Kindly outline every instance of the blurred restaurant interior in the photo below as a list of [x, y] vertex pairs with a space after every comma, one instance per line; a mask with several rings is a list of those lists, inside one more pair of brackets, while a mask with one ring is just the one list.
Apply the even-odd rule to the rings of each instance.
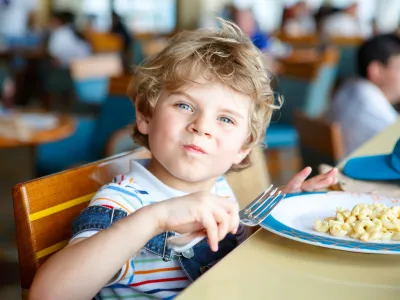
[[[313, 166], [313, 174], [317, 174], [320, 163], [334, 166], [366, 141], [355, 145], [346, 134], [349, 124], [330, 117], [334, 107], [333, 100], [345, 82], [360, 77], [357, 61], [360, 47], [369, 39], [388, 34], [400, 37], [400, 0], [390, 0], [178, 0], [0, 0], [0, 271], [0, 299], [20, 299], [20, 283], [12, 193], [13, 186], [21, 182], [55, 173], [126, 152], [137, 147], [131, 138], [131, 130], [135, 117], [135, 110], [127, 92], [130, 81], [135, 79], [134, 68], [148, 57], [162, 51], [169, 37], [183, 29], [212, 28], [219, 26], [216, 17], [232, 19], [265, 55], [275, 95], [281, 95], [285, 103], [273, 116], [265, 138], [262, 166], [270, 181], [277, 185], [284, 184], [305, 165]], [[379, 119], [370, 121], [382, 130], [390, 125], [389, 118], [383, 117], [388, 125]], [[390, 99], [390, 109], [399, 112], [400, 91], [395, 99]], [[398, 76], [394, 85], [400, 86], [400, 74]]]

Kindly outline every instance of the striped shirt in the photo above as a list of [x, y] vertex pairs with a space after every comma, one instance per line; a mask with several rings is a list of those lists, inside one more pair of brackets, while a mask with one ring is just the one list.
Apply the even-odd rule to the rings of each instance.
[[[142, 248], [139, 252], [122, 266], [118, 276], [111, 284], [101, 290], [98, 296], [101, 299], [168, 299], [175, 296], [181, 291], [188, 286], [190, 282], [187, 276], [181, 268], [176, 256], [170, 261], [163, 261], [162, 258]], [[187, 193], [170, 188], [153, 176], [144, 166], [149, 161], [145, 160], [139, 160], [137, 161], [131, 161], [131, 172], [127, 175], [121, 175], [114, 178], [113, 182], [102, 187], [96, 194], [90, 202], [90, 206], [102, 206], [113, 208], [121, 209], [130, 214], [134, 212], [141, 207], [172, 198], [186, 195]], [[233, 193], [225, 179], [220, 177], [210, 192], [216, 195], [226, 197], [236, 201]], [[99, 231], [86, 231], [78, 234], [72, 239], [83, 238], [87, 238], [97, 233]], [[242, 238], [243, 233], [238, 239]]]

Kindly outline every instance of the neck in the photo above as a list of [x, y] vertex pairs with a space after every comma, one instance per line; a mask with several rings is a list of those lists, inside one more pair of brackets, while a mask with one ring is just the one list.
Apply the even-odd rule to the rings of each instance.
[[202, 181], [196, 182], [191, 182], [178, 178], [174, 176], [159, 163], [156, 159], [152, 158], [147, 166], [147, 170], [151, 173], [158, 179], [166, 185], [172, 188], [183, 192], [192, 193], [203, 191], [210, 191], [214, 185], [217, 178], [213, 178]]
[[370, 82], [378, 88], [382, 93], [386, 99], [389, 103], [394, 104], [397, 99], [393, 99], [396, 97], [394, 97], [387, 91], [379, 84], [369, 79], [367, 80]]

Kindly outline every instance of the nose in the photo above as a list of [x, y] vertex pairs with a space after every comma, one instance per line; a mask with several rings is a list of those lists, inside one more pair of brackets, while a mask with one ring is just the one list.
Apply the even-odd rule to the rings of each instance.
[[189, 132], [199, 135], [204, 135], [208, 137], [212, 137], [212, 125], [213, 123], [211, 119], [206, 117], [204, 114], [200, 114], [202, 115], [195, 116], [191, 122], [189, 124], [187, 128]]

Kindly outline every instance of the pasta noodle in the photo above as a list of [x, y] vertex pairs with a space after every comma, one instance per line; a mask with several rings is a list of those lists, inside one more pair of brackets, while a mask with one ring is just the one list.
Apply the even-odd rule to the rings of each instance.
[[328, 233], [334, 236], [342, 237], [347, 236], [367, 242], [380, 240], [384, 241], [393, 240], [400, 241], [400, 206], [387, 207], [385, 204], [379, 203], [375, 203], [371, 205], [363, 204], [359, 204], [353, 207], [352, 211], [338, 207], [336, 211], [335, 217], [329, 217], [322, 220], [317, 219], [314, 223], [314, 229], [319, 232]]

